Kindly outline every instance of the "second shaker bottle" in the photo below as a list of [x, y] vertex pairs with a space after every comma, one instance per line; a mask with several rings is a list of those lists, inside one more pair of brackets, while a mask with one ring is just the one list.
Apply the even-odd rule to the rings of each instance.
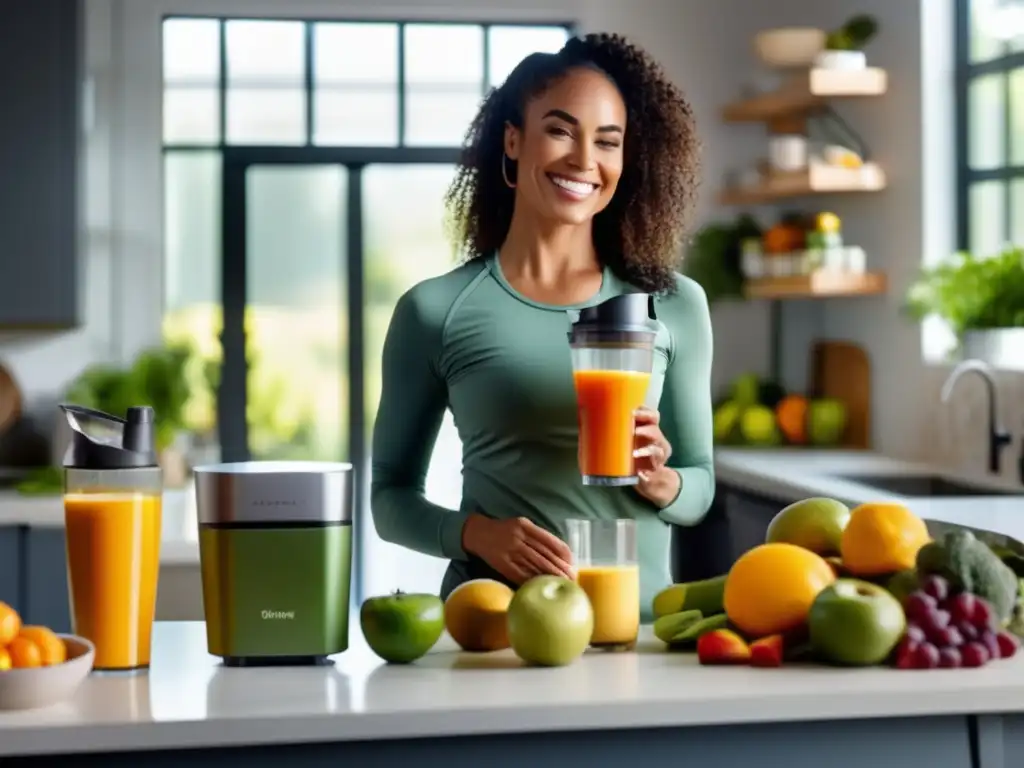
[[149, 666], [159, 567], [162, 507], [162, 478], [155, 447], [155, 417], [152, 407], [129, 408], [125, 418], [74, 405], [60, 405], [73, 431], [64, 462], [65, 493], [64, 498], [69, 594], [74, 632], [92, 641], [96, 647], [95, 670], [135, 670]]
[[638, 483], [634, 454], [635, 411], [644, 404], [652, 372], [655, 341], [659, 327], [654, 308], [653, 296], [643, 293], [632, 293], [615, 297], [580, 311], [568, 332], [578, 406], [580, 471], [584, 485], [609, 486], [624, 486]]

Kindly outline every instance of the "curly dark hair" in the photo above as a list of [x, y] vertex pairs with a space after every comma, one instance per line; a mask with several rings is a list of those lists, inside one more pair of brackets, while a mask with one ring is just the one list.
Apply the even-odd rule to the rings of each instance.
[[590, 68], [606, 75], [622, 94], [627, 111], [623, 172], [612, 200], [593, 220], [593, 240], [600, 259], [625, 281], [649, 293], [671, 292], [675, 286], [674, 269], [680, 258], [682, 242], [699, 183], [700, 151], [692, 109], [678, 87], [666, 75], [659, 64], [641, 49], [618, 34], [591, 34], [570, 39], [557, 54], [534, 53], [526, 57], [499, 87], [489, 92], [467, 133], [458, 172], [447, 193], [446, 203], [456, 245], [470, 260], [491, 253], [503, 245], [511, 223], [515, 192], [502, 179], [505, 122], [522, 128], [526, 103], [573, 69]]

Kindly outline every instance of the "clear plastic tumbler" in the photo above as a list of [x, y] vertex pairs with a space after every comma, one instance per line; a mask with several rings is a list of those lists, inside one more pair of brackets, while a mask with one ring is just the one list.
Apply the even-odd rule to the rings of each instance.
[[640, 582], [637, 549], [636, 522], [630, 519], [606, 520], [572, 519], [567, 522], [567, 542], [572, 552], [577, 581], [587, 594], [593, 607], [594, 623], [591, 645], [597, 647], [630, 647], [634, 645], [638, 635], [640, 620]]
[[653, 366], [654, 346], [658, 328], [652, 297], [641, 292], [614, 297], [600, 304], [580, 311], [569, 332], [569, 336], [578, 406], [580, 471], [584, 485], [611, 486], [629, 486], [638, 483], [634, 454], [635, 411], [645, 403]]

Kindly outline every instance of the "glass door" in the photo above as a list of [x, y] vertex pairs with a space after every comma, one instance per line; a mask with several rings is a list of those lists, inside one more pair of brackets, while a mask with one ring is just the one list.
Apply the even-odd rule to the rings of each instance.
[[[445, 164], [376, 164], [366, 166], [362, 171], [365, 371], [366, 446], [372, 445], [370, 438], [381, 392], [381, 362], [385, 335], [399, 296], [421, 280], [443, 274], [455, 266], [454, 250], [444, 232], [444, 194], [454, 175], [454, 166]], [[409, 592], [438, 591], [447, 561], [414, 552], [381, 540], [371, 524], [362, 526], [363, 584], [366, 595], [382, 594], [398, 589]], [[449, 411], [444, 420], [434, 450], [426, 485], [426, 495], [432, 502], [451, 508], [458, 508], [462, 495], [462, 446]], [[367, 450], [367, 467], [371, 460]], [[364, 519], [369, 520], [368, 507]]]
[[[391, 315], [400, 296], [419, 281], [445, 273], [455, 266], [454, 251], [444, 232], [444, 194], [455, 172], [449, 163], [306, 164], [281, 162], [228, 164], [224, 172], [223, 300], [223, 361], [217, 407], [222, 455], [225, 461], [288, 459], [351, 461], [358, 472], [355, 494], [357, 532], [353, 598], [397, 590], [438, 590], [447, 562], [383, 542], [376, 534], [369, 509], [370, 451], [373, 424], [379, 402], [383, 345]], [[428, 474], [426, 493], [433, 502], [457, 509], [461, 499], [461, 445], [450, 412], [444, 420]]]
[[349, 458], [349, 331], [346, 214], [348, 170], [340, 165], [274, 165], [249, 167], [246, 177], [245, 329], [246, 345], [246, 418], [248, 448], [253, 460], [290, 459], [337, 461]]

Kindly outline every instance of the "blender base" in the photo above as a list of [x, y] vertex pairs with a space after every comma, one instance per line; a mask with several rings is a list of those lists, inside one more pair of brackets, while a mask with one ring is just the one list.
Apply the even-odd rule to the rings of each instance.
[[588, 486], [618, 487], [638, 485], [640, 479], [636, 476], [611, 476], [589, 475], [583, 475], [582, 478], [583, 485]]
[[223, 666], [233, 668], [279, 666], [326, 666], [334, 663], [328, 656], [266, 656], [262, 657], [244, 656], [226, 656], [222, 658]]

